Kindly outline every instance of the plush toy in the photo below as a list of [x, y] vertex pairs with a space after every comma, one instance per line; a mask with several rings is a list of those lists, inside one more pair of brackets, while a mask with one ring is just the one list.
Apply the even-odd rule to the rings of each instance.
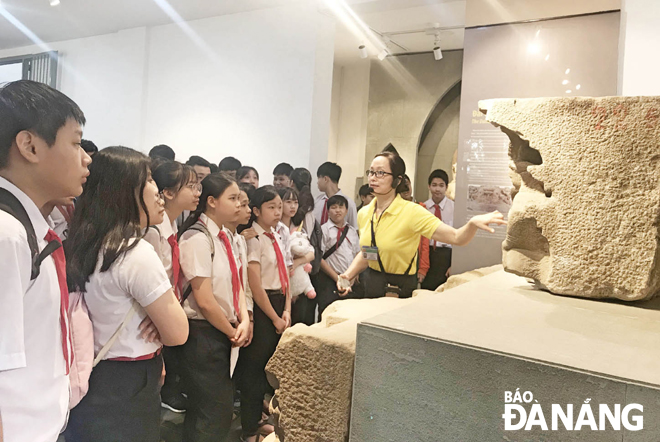
[[[316, 293], [310, 279], [309, 273], [313, 267], [309, 263], [303, 266], [298, 266], [290, 277], [291, 293], [294, 299], [299, 295], [304, 293], [310, 300], [316, 297]], [[295, 232], [291, 234], [290, 245], [291, 253], [294, 259], [304, 256], [310, 252], [315, 252], [304, 232]]]

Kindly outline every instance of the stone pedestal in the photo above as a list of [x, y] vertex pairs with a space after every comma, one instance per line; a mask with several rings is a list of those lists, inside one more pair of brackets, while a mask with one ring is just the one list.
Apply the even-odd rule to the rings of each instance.
[[[556, 296], [536, 289], [523, 278], [500, 271], [442, 293], [420, 297], [418, 301], [362, 322], [358, 326], [350, 434], [350, 442], [382, 441], [415, 442], [460, 441], [655, 441], [660, 440], [660, 302], [627, 303]], [[593, 431], [586, 425], [579, 431], [566, 431], [560, 422], [558, 431], [544, 431], [537, 425], [528, 430], [508, 431], [504, 429], [505, 391], [530, 391], [541, 406], [550, 428], [552, 404], [560, 404], [565, 411], [569, 403], [574, 407], [573, 423], [577, 422], [581, 407], [588, 398], [598, 424], [599, 404], [607, 404], [613, 411], [615, 404], [643, 404], [643, 414], [636, 411], [630, 415], [643, 415], [643, 429], [639, 431], [615, 430], [608, 424], [603, 431]], [[522, 406], [529, 412], [533, 402]]]

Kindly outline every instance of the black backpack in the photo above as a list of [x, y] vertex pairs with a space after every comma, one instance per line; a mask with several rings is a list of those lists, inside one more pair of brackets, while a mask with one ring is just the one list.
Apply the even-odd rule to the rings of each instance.
[[50, 255], [62, 245], [59, 241], [55, 240], [51, 241], [47, 245], [41, 252], [39, 251], [38, 242], [33, 226], [25, 209], [18, 199], [10, 192], [4, 188], [0, 188], [0, 210], [5, 212], [11, 215], [19, 221], [24, 227], [26, 231], [28, 243], [31, 253], [31, 259], [32, 263], [31, 270], [31, 280], [35, 280], [39, 276], [41, 263]]

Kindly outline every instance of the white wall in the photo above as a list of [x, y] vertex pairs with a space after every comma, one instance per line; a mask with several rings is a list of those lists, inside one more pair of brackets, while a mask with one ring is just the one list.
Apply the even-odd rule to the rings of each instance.
[[660, 60], [657, 56], [657, 49], [660, 45], [660, 0], [622, 0], [621, 25], [619, 55], [619, 94], [628, 96], [643, 95], [660, 95], [660, 81], [658, 81], [658, 72], [660, 72]]
[[[88, 121], [84, 135], [102, 147], [114, 144], [123, 144], [146, 152], [155, 144], [167, 143], [175, 149], [178, 159], [185, 161], [190, 155], [198, 154], [216, 163], [226, 155], [232, 155], [261, 171], [262, 183], [269, 183], [273, 166], [282, 161], [314, 170], [327, 157], [334, 35], [334, 24], [309, 4], [267, 9], [194, 21], [185, 24], [197, 37], [190, 38], [177, 24], [128, 30], [113, 34], [55, 43], [50, 46], [61, 53], [60, 89], [81, 105]], [[37, 46], [0, 51], [0, 58], [20, 54], [42, 52]]]

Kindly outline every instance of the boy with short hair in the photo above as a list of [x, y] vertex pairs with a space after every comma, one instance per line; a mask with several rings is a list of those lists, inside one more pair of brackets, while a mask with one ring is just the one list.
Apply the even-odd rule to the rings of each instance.
[[[329, 221], [322, 226], [323, 238], [322, 249], [324, 254], [321, 263], [321, 271], [318, 280], [317, 295], [319, 314], [322, 314], [326, 307], [336, 300], [346, 298], [346, 296], [340, 297], [335, 290], [338, 276], [346, 271], [355, 257], [360, 251], [359, 238], [357, 229], [346, 222], [349, 204], [348, 200], [343, 195], [334, 195], [327, 200], [327, 206]], [[359, 297], [359, 284], [355, 284], [350, 297]]]
[[373, 189], [369, 188], [369, 184], [363, 184], [360, 188], [358, 193], [361, 201], [360, 205], [357, 209], [358, 212], [365, 206], [369, 205], [374, 198]]
[[338, 164], [330, 162], [325, 162], [317, 169], [317, 184], [318, 190], [323, 193], [315, 199], [314, 214], [315, 218], [322, 226], [327, 222], [329, 218], [327, 206], [327, 202], [332, 196], [339, 195], [343, 197], [347, 200], [347, 223], [357, 229], [357, 209], [354, 201], [346, 197], [339, 188], [338, 183], [341, 177], [342, 169]]
[[153, 147], [149, 152], [148, 155], [151, 158], [162, 158], [173, 161], [175, 160], [175, 152], [171, 147], [167, 145], [162, 144]]
[[280, 163], [274, 168], [273, 173], [273, 186], [277, 189], [284, 188], [292, 186], [292, 181], [290, 177], [294, 169], [290, 164], [286, 163]]
[[[60, 92], [44, 84], [22, 80], [0, 86], [0, 202], [5, 209], [0, 209], [0, 318], [0, 438], [6, 442], [55, 442], [65, 423], [69, 404], [69, 370], [73, 361], [73, 351], [68, 319], [68, 291], [66, 279], [66, 265], [60, 240], [40, 210], [47, 202], [82, 194], [91, 158], [81, 147], [82, 127], [85, 123], [85, 116], [76, 103]], [[33, 253], [42, 253], [49, 243], [59, 246], [38, 265], [33, 266]], [[31, 248], [27, 238], [31, 229], [35, 234], [37, 248]]]
[[198, 180], [199, 184], [204, 178], [212, 173], [211, 165], [212, 164], [205, 159], [199, 156], [191, 156], [185, 165], [189, 165], [193, 167], [197, 175]]
[[[451, 245], [429, 240], [429, 249], [428, 256], [420, 256], [420, 267], [418, 273], [418, 278], [423, 289], [434, 290], [446, 281], [450, 273], [452, 249]], [[444, 223], [453, 227], [454, 206], [454, 202], [445, 196], [449, 180], [448, 175], [444, 170], [436, 169], [430, 175], [428, 179], [428, 184], [431, 198], [422, 204]]]
[[229, 156], [222, 159], [219, 164], [218, 167], [219, 172], [224, 172], [228, 175], [235, 179], [237, 170], [242, 167], [242, 163], [237, 159], [231, 156]]

